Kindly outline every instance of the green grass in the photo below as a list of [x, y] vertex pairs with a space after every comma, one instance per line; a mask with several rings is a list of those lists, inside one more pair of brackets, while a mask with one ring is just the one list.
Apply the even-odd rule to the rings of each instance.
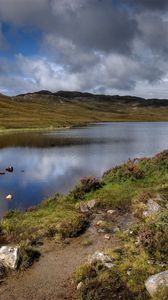
[[[63, 197], [58, 195], [47, 200], [37, 207], [31, 208], [26, 213], [16, 212], [11, 212], [1, 220], [0, 225], [1, 230], [0, 235], [2, 241], [15, 242], [23, 244], [28, 239], [30, 246], [35, 243], [38, 239], [49, 238], [56, 238], [59, 236], [63, 238], [78, 236], [88, 225], [88, 216], [79, 212], [79, 204], [85, 202], [91, 199], [97, 199], [97, 207], [102, 210], [115, 209], [122, 215], [127, 211], [136, 216], [136, 221], [129, 230], [118, 232], [116, 237], [120, 239], [121, 245], [121, 249], [117, 250], [111, 249], [106, 249], [106, 253], [112, 257], [115, 267], [109, 270], [100, 264], [92, 265], [85, 265], [80, 267], [75, 274], [75, 279], [77, 283], [82, 280], [84, 284], [81, 291], [81, 299], [86, 300], [104, 300], [118, 299], [131, 300], [145, 300], [149, 299], [144, 283], [148, 276], [165, 270], [168, 257], [167, 251], [168, 231], [168, 210], [167, 206], [168, 196], [168, 149], [152, 158], [145, 158], [131, 161], [107, 171], [100, 180], [91, 177], [82, 179], [77, 185], [68, 195]], [[144, 219], [139, 211], [142, 209], [149, 198], [158, 196], [158, 193], [162, 199], [159, 203], [161, 206], [161, 211], [157, 216]], [[34, 255], [33, 249], [28, 247], [24, 255], [23, 266], [28, 265]], [[89, 246], [91, 241], [83, 240], [83, 246]], [[166, 291], [162, 291], [162, 298], [166, 300]], [[108, 228], [108, 223], [104, 225]]]

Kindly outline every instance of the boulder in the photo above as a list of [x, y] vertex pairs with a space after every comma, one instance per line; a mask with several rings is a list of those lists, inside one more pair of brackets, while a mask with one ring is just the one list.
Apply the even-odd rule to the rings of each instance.
[[149, 199], [147, 203], [147, 209], [143, 212], [143, 216], [146, 217], [154, 216], [155, 215], [159, 213], [161, 209], [161, 207], [155, 200], [151, 199]]
[[167, 271], [161, 272], [149, 277], [146, 281], [145, 284], [145, 286], [151, 297], [153, 297], [156, 293], [159, 288], [161, 288], [168, 287], [168, 269]]
[[97, 251], [90, 257], [89, 262], [91, 264], [96, 264], [97, 262], [101, 262], [102, 264], [108, 268], [111, 268], [115, 265], [112, 262], [112, 258], [109, 256], [102, 253], [98, 251]]
[[19, 259], [19, 248], [17, 247], [4, 246], [0, 248], [0, 264], [1, 264], [8, 268], [15, 270], [17, 268]]

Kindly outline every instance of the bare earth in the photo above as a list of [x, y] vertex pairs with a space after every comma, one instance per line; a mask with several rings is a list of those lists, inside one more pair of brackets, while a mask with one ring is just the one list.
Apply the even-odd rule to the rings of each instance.
[[[87, 261], [88, 256], [92, 254], [96, 251], [103, 251], [103, 249], [112, 248], [114, 249], [120, 245], [120, 241], [116, 238], [114, 233], [110, 234], [112, 239], [106, 240], [103, 233], [98, 233], [96, 226], [97, 221], [102, 219], [104, 216], [102, 212], [96, 213], [96, 214], [96, 215], [87, 231], [81, 236], [77, 238], [71, 239], [69, 243], [57, 243], [53, 241], [46, 242], [41, 248], [42, 255], [39, 261], [32, 266], [29, 270], [8, 278], [0, 287], [0, 299], [5, 300], [61, 300], [65, 299], [69, 300], [78, 299], [78, 293], [75, 285], [72, 280], [72, 275], [76, 268]], [[122, 229], [127, 228], [132, 221], [129, 215], [125, 215], [118, 219], [118, 224]], [[81, 242], [85, 239], [89, 239], [93, 242], [88, 246], [84, 246]]]

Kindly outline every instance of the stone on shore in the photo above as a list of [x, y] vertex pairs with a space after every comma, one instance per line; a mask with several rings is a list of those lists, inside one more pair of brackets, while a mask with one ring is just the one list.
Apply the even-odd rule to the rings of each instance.
[[0, 264], [1, 264], [8, 268], [15, 270], [17, 268], [19, 259], [19, 248], [17, 247], [4, 246], [0, 248]]
[[105, 266], [110, 269], [111, 268], [115, 265], [112, 262], [112, 258], [109, 256], [102, 253], [98, 251], [97, 251], [90, 257], [89, 262], [91, 264], [97, 264], [95, 263], [100, 262]]
[[167, 271], [161, 272], [149, 277], [146, 281], [145, 284], [145, 286], [151, 297], [153, 297], [159, 289], [160, 288], [168, 287], [168, 269]]

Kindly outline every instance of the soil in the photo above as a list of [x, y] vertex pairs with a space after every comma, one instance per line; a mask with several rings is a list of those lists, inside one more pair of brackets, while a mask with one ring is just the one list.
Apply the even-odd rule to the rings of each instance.
[[[78, 299], [78, 292], [75, 284], [72, 279], [73, 277], [73, 273], [77, 267], [86, 262], [87, 262], [88, 256], [92, 254], [96, 251], [103, 251], [103, 249], [112, 248], [118, 248], [120, 245], [120, 241], [113, 232], [109, 233], [110, 237], [110, 240], [105, 239], [105, 233], [98, 233], [97, 221], [105, 219], [114, 218], [115, 222], [115, 227], [117, 226], [125, 230], [132, 222], [131, 216], [128, 214], [121, 216], [110, 216], [101, 211], [102, 212], [96, 212], [93, 216], [90, 226], [82, 236], [68, 240], [64, 242], [46, 241], [40, 248], [42, 255], [39, 261], [35, 263], [32, 267], [24, 272], [13, 275], [15, 276], [10, 276], [0, 287], [0, 300], [63, 300], [65, 299], [70, 300]], [[89, 245], [84, 245], [84, 241], [90, 241]]]

